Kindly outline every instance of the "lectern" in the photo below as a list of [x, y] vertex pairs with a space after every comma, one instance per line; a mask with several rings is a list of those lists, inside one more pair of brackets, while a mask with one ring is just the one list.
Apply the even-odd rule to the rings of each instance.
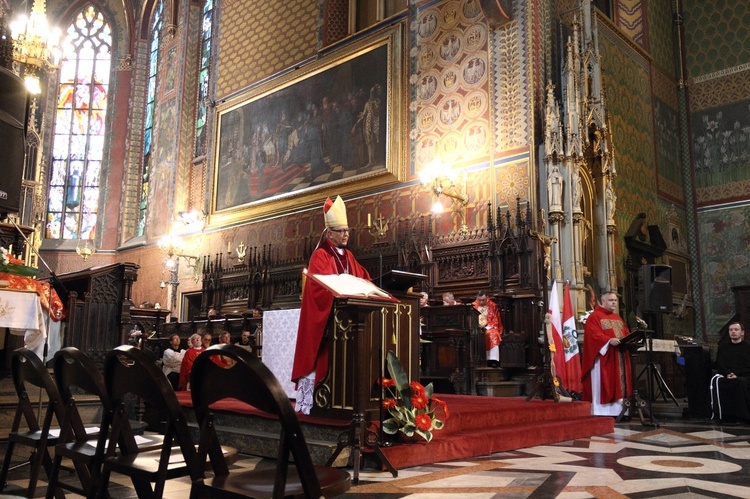
[[[329, 463], [333, 462], [343, 448], [353, 447], [353, 483], [357, 483], [362, 449], [366, 446], [371, 448], [395, 477], [397, 473], [380, 450], [380, 434], [368, 429], [369, 423], [382, 421], [380, 380], [386, 373], [385, 359], [387, 350], [393, 351], [400, 359], [411, 379], [418, 380], [418, 352], [419, 330], [413, 326], [418, 320], [418, 309], [412, 310], [412, 302], [347, 297], [335, 299], [326, 330], [326, 339], [329, 350], [329, 366], [327, 376], [317, 384], [314, 393], [311, 415], [319, 417], [351, 420], [351, 426], [342, 437]], [[414, 308], [419, 305], [416, 296], [413, 301]]]

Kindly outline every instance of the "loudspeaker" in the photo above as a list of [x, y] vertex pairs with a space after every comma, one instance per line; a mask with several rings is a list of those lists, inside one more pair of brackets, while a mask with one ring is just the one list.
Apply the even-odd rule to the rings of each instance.
[[16, 213], [20, 211], [21, 195], [25, 153], [25, 143], [28, 107], [28, 93], [22, 79], [6, 68], [0, 67], [0, 138], [0, 164], [2, 164], [2, 175], [0, 175], [0, 213]]
[[671, 267], [666, 265], [650, 264], [652, 265], [643, 265], [640, 270], [639, 280], [642, 293], [641, 311], [648, 312], [669, 313], [672, 309], [672, 290]]

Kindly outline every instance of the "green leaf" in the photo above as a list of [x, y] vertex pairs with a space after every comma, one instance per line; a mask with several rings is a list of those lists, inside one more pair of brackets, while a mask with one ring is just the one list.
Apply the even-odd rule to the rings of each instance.
[[407, 375], [398, 358], [392, 351], [388, 351], [387, 356], [387, 363], [389, 372], [392, 378], [395, 380], [397, 389], [401, 395], [403, 403], [406, 408], [411, 409], [411, 390], [409, 386], [409, 380]]
[[390, 419], [383, 421], [383, 429], [385, 433], [393, 435], [397, 433], [400, 427], [399, 422], [394, 418], [390, 418]]

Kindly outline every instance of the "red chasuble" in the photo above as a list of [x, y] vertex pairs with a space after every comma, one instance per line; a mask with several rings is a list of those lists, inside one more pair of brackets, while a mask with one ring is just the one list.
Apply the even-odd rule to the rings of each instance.
[[[309, 278], [304, 285], [295, 355], [291, 379], [296, 383], [302, 377], [316, 370], [316, 384], [323, 380], [327, 373], [328, 365], [328, 345], [323, 339], [328, 318], [333, 305], [334, 297], [330, 292]], [[308, 268], [308, 274], [321, 274], [325, 275], [346, 273], [369, 280], [370, 276], [367, 270], [358, 263], [351, 252], [345, 249], [343, 256], [337, 252], [335, 247], [327, 240], [312, 254]]]
[[187, 390], [187, 386], [190, 376], [191, 369], [196, 357], [206, 349], [203, 347], [197, 348], [191, 347], [186, 352], [183, 358], [180, 369], [180, 375], [178, 387], [179, 390]]
[[[486, 346], [486, 350], [489, 350], [501, 343], [502, 339], [503, 327], [497, 305], [492, 301], [488, 299], [487, 304], [487, 311], [486, 324], [484, 328], [485, 332]], [[480, 310], [480, 305], [476, 299], [472, 304], [474, 309], [478, 311]]]
[[[599, 352], [605, 344], [612, 338], [620, 339], [631, 333], [622, 318], [618, 314], [609, 311], [601, 306], [597, 306], [587, 319], [584, 331], [583, 356], [582, 365], [583, 400], [592, 401], [591, 381], [592, 369], [597, 358], [600, 360], [601, 384], [600, 403], [605, 404], [611, 403], [628, 396], [632, 386], [632, 380], [630, 360], [626, 351], [620, 347], [610, 346], [605, 356], [600, 356]], [[628, 393], [624, 393], [623, 383], [626, 379]], [[620, 369], [624, 366], [624, 371]]]

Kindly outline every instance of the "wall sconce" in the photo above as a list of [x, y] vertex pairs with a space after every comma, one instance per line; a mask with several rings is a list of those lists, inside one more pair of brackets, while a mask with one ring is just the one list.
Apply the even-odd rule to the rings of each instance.
[[[193, 279], [196, 283], [200, 278], [201, 269], [199, 268], [200, 264], [200, 257], [186, 254], [185, 251], [185, 242], [181, 237], [171, 234], [167, 234], [159, 240], [159, 247], [167, 257], [163, 265], [176, 275], [176, 270], [179, 266], [180, 259], [184, 259], [188, 266], [193, 272]], [[170, 278], [170, 285], [176, 280], [179, 285], [179, 279], [175, 279]], [[174, 304], [176, 297], [172, 296], [172, 301]]]
[[375, 220], [375, 224], [373, 226], [372, 220], [372, 216], [368, 212], [367, 219], [367, 224], [368, 232], [378, 240], [383, 239], [386, 235], [389, 229], [388, 222], [382, 215], [378, 216]]
[[232, 242], [227, 243], [227, 256], [228, 260], [232, 260], [236, 259], [240, 264], [244, 263], [245, 258], [247, 250], [247, 246], [242, 242], [236, 247], [235, 252], [236, 256], [232, 256], [232, 249], [231, 251]]
[[82, 259], [85, 263], [88, 259], [88, 258], [96, 252], [93, 242], [91, 246], [89, 246], [89, 239], [83, 240], [85, 245], [81, 246], [81, 240], [79, 239], [76, 246], [76, 252]]
[[180, 212], [178, 213], [177, 220], [183, 223], [186, 227], [195, 228], [198, 230], [202, 230], [204, 226], [205, 222], [206, 213], [201, 210], [192, 209], [194, 210]]
[[466, 191], [466, 175], [464, 171], [459, 172], [453, 169], [448, 168], [440, 159], [437, 159], [426, 166], [419, 174], [422, 185], [433, 193], [435, 197], [435, 202], [430, 210], [434, 213], [441, 213], [445, 210], [441, 200], [441, 196], [447, 197], [460, 206], [461, 210], [458, 212], [461, 217], [461, 227], [459, 233], [463, 235], [468, 234], [468, 228], [466, 224], [465, 210], [468, 203], [468, 195]]

